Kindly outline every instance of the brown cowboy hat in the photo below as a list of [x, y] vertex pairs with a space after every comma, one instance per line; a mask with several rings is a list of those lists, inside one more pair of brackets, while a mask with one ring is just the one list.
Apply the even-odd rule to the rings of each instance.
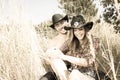
[[52, 17], [52, 22], [53, 24], [49, 26], [54, 29], [55, 25], [54, 27], [54, 24], [62, 20], [67, 20], [68, 22], [68, 16], [66, 16], [68, 15], [64, 16], [60, 14], [54, 14]]
[[91, 30], [93, 25], [93, 22], [86, 22], [82, 15], [76, 15], [78, 16], [73, 16], [73, 18], [71, 22], [71, 27], [64, 27], [65, 30], [70, 30], [71, 29], [83, 27], [88, 30]]

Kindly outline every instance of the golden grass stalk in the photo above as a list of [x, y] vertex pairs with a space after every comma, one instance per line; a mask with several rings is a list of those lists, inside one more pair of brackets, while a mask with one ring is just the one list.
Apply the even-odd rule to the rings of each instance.
[[0, 25], [0, 57], [0, 79], [3, 80], [38, 80], [42, 74], [43, 75], [45, 72], [44, 68], [43, 66], [41, 57], [43, 53], [43, 50], [41, 48], [39, 42], [38, 44], [38, 39], [35, 31], [33, 27], [29, 25], [25, 25], [17, 24], [18, 25], [11, 23], [13, 24]]

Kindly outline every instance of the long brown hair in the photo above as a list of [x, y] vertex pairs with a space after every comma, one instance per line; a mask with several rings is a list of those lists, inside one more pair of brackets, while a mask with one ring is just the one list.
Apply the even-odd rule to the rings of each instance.
[[[80, 42], [76, 36], [75, 36], [73, 28], [69, 33], [69, 40], [68, 41], [69, 47], [71, 51], [76, 52], [80, 51], [80, 50], [82, 47], [81, 48], [82, 44], [81, 46]], [[87, 37], [87, 32], [85, 28], [84, 42], [85, 43], [82, 45], [87, 46], [89, 45], [89, 39]]]

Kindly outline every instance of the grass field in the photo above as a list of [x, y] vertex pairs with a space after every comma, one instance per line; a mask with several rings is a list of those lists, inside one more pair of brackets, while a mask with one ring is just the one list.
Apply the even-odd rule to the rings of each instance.
[[[57, 33], [52, 30], [53, 29], [48, 28], [48, 27], [50, 23], [48, 22], [46, 22], [41, 25], [32, 25], [30, 22], [26, 23], [24, 22], [26, 22], [23, 15], [24, 15], [24, 12], [22, 12], [21, 7], [18, 6], [16, 5], [9, 7], [11, 10], [14, 7], [13, 11], [17, 17], [15, 17], [12, 19], [11, 20], [12, 16], [5, 17], [4, 12], [2, 13], [3, 10], [6, 5], [4, 5], [4, 1], [0, 0], [0, 5], [1, 3], [0, 10], [1, 10], [0, 15], [1, 18], [5, 18], [4, 19], [2, 23], [0, 20], [0, 80], [37, 80], [46, 72], [44, 66], [43, 67], [44, 62], [44, 58], [46, 58], [44, 53], [46, 49], [46, 47], [48, 40], [55, 36]], [[97, 23], [95, 23], [93, 28], [91, 31], [94, 35], [100, 38], [101, 44], [100, 52], [97, 56], [97, 60], [99, 64], [99, 68], [105, 71], [112, 79], [113, 80], [120, 80], [120, 56], [120, 34], [116, 34], [114, 30], [112, 25], [103, 22], [99, 24]], [[15, 7], [13, 6], [17, 6], [18, 7]]]
[[[28, 24], [17, 24], [13, 22], [8, 23], [10, 24], [1, 24], [0, 27], [0, 68], [0, 79], [3, 80], [38, 80], [42, 74], [43, 75], [46, 72], [43, 66], [44, 63], [42, 63], [43, 59], [44, 57], [45, 59], [44, 52], [46, 49], [47, 41], [51, 38], [55, 36], [57, 34], [52, 29], [48, 28], [46, 24], [41, 26], [39, 24], [39, 31], [36, 32], [36, 30], [32, 25]], [[109, 76], [113, 79], [111, 80], [119, 80], [120, 74], [119, 64], [120, 58], [119, 60], [120, 50], [120, 35], [115, 33], [114, 29], [112, 28], [114, 27], [109, 24], [105, 23], [100, 23], [102, 24], [95, 24], [91, 32], [92, 33], [95, 35], [100, 38], [101, 44], [101, 52], [98, 54], [97, 58], [100, 65], [100, 68], [110, 75]]]

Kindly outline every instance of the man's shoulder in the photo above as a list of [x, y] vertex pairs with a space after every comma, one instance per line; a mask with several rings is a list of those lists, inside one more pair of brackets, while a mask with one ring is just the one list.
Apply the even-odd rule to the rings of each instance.
[[51, 47], [56, 47], [60, 48], [65, 41], [65, 40], [67, 40], [62, 37], [58, 35], [59, 36], [56, 36], [52, 39], [50, 40], [48, 44], [50, 48]]
[[49, 43], [52, 43], [59, 39], [59, 36], [55, 36], [55, 37], [49, 40]]
[[57, 46], [56, 45], [56, 43], [59, 39], [58, 36], [55, 36], [55, 37], [49, 40], [48, 43], [48, 48], [53, 47]]

